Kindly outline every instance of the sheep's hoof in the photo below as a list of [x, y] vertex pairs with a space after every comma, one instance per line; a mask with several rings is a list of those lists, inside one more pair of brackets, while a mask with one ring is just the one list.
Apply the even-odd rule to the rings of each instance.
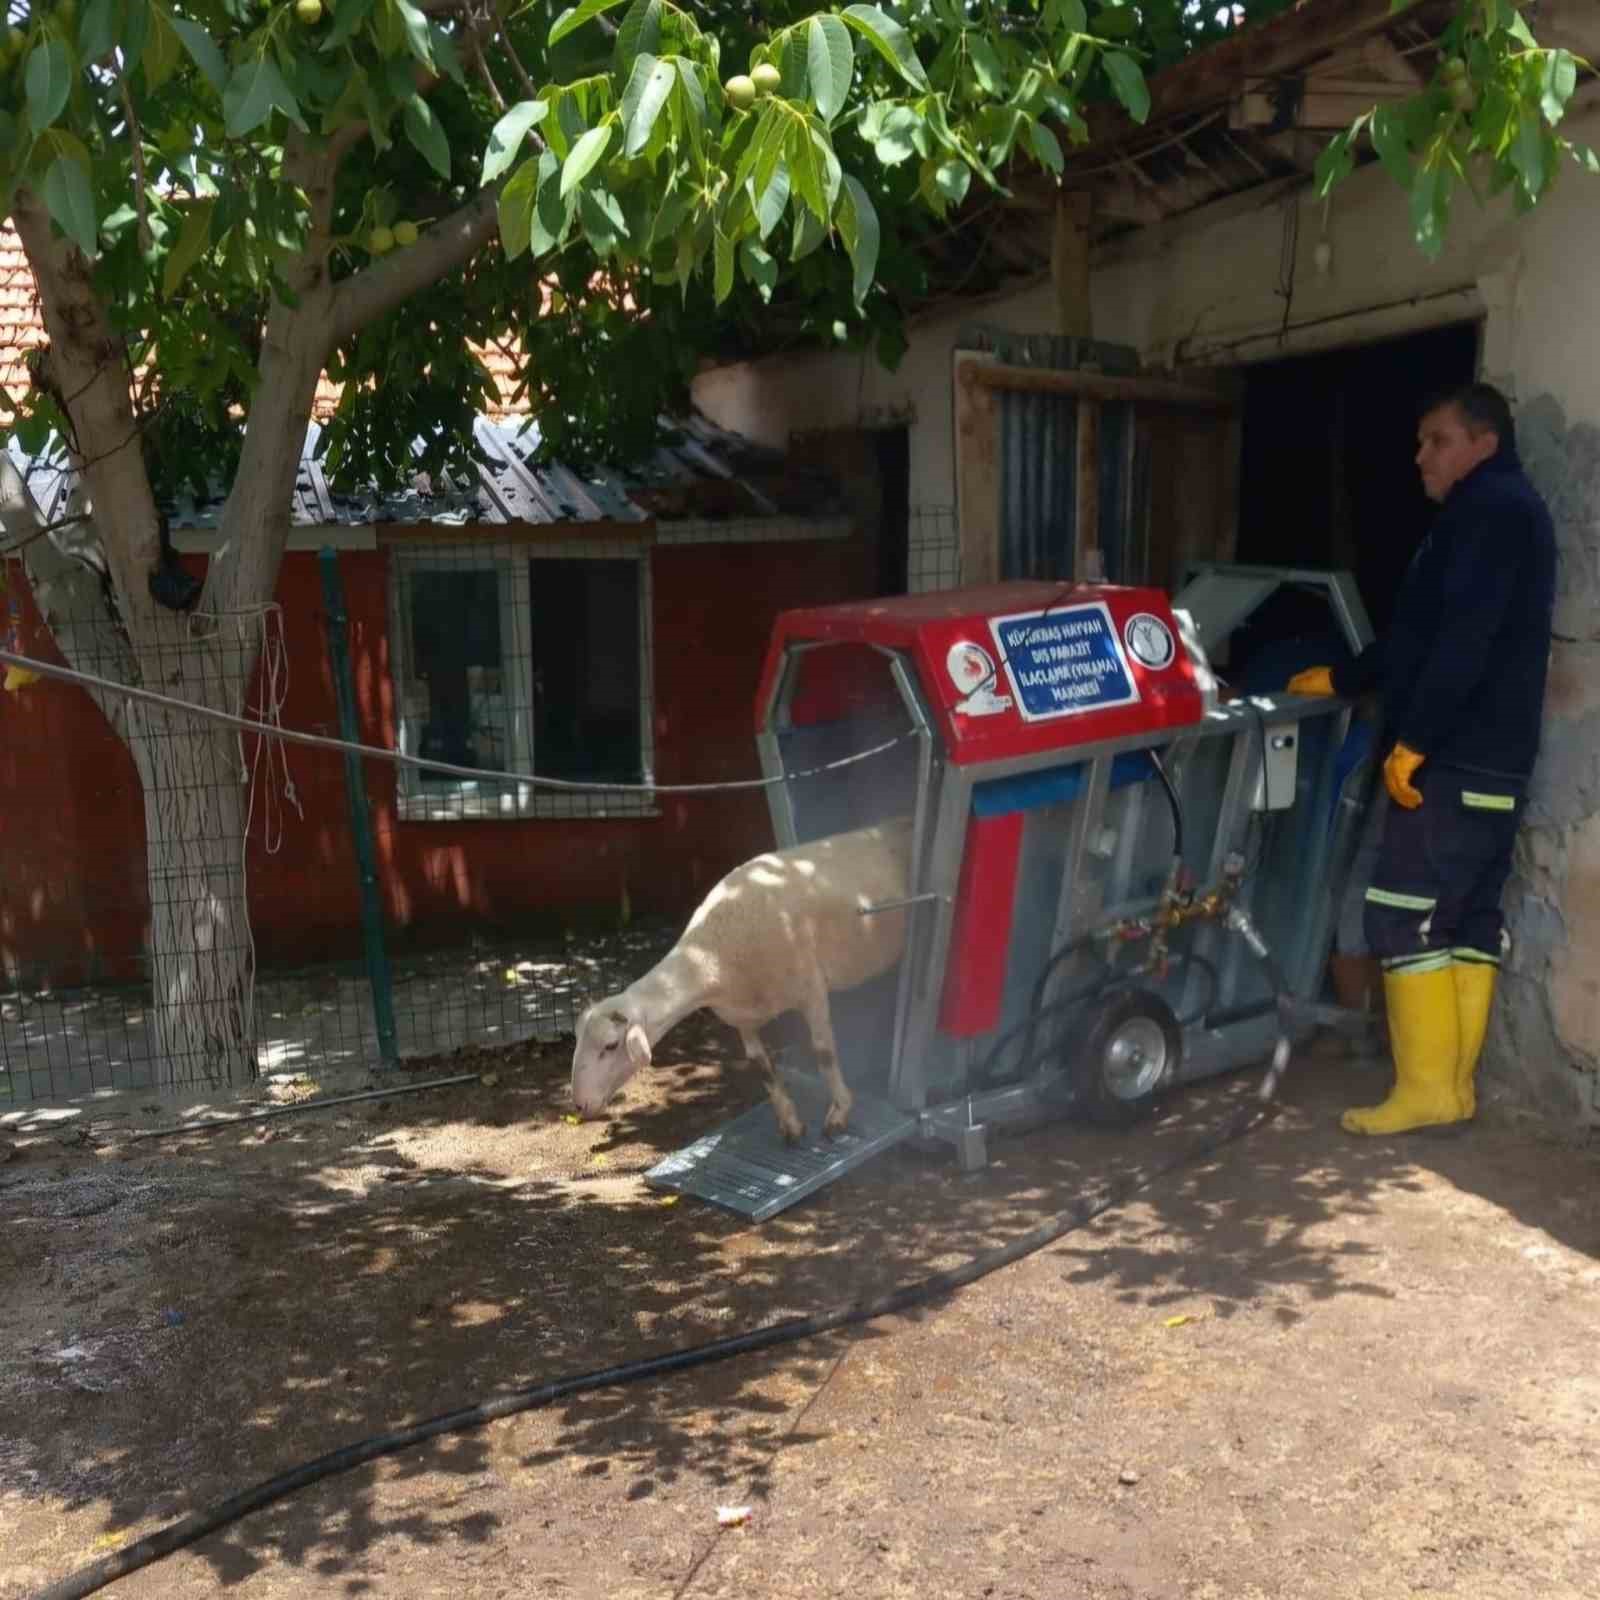
[[795, 1145], [804, 1141], [806, 1133], [805, 1123], [797, 1118], [792, 1121], [780, 1121], [779, 1130], [786, 1144]]
[[849, 1109], [831, 1104], [825, 1116], [823, 1127], [824, 1135], [829, 1138], [839, 1137], [848, 1131]]

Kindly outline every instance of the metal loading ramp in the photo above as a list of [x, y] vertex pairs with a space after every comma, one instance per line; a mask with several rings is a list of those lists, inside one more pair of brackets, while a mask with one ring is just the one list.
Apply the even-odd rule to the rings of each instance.
[[824, 1138], [820, 1131], [828, 1102], [821, 1080], [791, 1075], [784, 1080], [809, 1130], [804, 1141], [791, 1147], [779, 1133], [772, 1107], [767, 1101], [665, 1158], [644, 1175], [647, 1186], [701, 1198], [755, 1222], [763, 1221], [846, 1175], [882, 1152], [908, 1139], [916, 1130], [918, 1118], [881, 1099], [857, 1094], [847, 1133], [833, 1139]]

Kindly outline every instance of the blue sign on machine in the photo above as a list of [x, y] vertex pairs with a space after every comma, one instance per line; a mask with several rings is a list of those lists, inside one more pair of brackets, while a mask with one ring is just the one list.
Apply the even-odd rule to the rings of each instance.
[[1139, 697], [1106, 603], [1092, 602], [990, 619], [990, 626], [1022, 716], [1029, 722], [1072, 715], [1138, 702]]

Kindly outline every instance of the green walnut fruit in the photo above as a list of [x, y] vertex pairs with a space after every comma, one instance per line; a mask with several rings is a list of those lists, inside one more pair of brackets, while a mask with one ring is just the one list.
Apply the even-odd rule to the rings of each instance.
[[396, 240], [395, 232], [385, 226], [380, 226], [373, 229], [368, 237], [368, 248], [373, 255], [384, 255], [394, 247]]
[[753, 68], [750, 77], [758, 96], [764, 96], [775, 92], [781, 84], [782, 75], [779, 69], [769, 62], [764, 62]]
[[1469, 112], [1475, 108], [1477, 101], [1476, 93], [1471, 84], [1464, 78], [1458, 78], [1449, 82], [1447, 86], [1453, 103], [1458, 111]]
[[298, 20], [307, 27], [315, 26], [323, 17], [323, 7], [322, 0], [295, 0], [294, 11]]
[[419, 235], [416, 223], [403, 219], [395, 223], [392, 232], [394, 244], [401, 247], [408, 247], [416, 243]]
[[1453, 57], [1446, 60], [1442, 68], [1442, 77], [1447, 82], [1454, 82], [1464, 79], [1467, 74], [1467, 67], [1465, 61], [1459, 57]]
[[26, 44], [26, 35], [20, 28], [8, 27], [0, 36], [0, 71], [4, 70], [16, 62], [23, 54]]
[[753, 103], [756, 97], [756, 89], [752, 77], [741, 74], [729, 78], [724, 87], [726, 99], [736, 109], [742, 111], [747, 110]]

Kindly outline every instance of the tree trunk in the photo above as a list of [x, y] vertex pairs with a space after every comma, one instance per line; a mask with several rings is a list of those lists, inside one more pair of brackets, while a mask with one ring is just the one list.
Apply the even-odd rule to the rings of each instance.
[[144, 708], [136, 716], [129, 736], [143, 788], [150, 911], [149, 949], [152, 981], [156, 1088], [241, 1087], [258, 1077], [253, 1021], [254, 949], [250, 931], [244, 854], [246, 823], [238, 734], [181, 712]]

